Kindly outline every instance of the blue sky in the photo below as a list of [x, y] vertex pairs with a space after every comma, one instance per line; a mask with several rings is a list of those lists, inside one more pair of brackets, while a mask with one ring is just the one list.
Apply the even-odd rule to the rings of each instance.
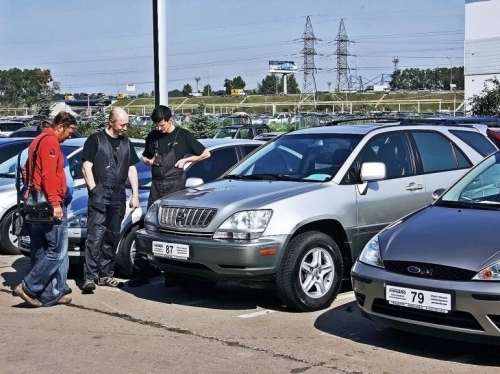
[[[268, 73], [269, 60], [295, 60], [300, 68], [303, 64], [303, 56], [299, 53], [303, 47], [302, 36], [308, 15], [317, 39], [315, 63], [318, 70], [315, 76], [318, 91], [327, 91], [329, 81], [335, 86], [335, 40], [342, 17], [350, 41], [349, 52], [353, 55], [347, 59], [352, 73], [362, 76], [365, 81], [377, 82], [383, 74], [390, 74], [393, 69], [393, 57], [399, 57], [399, 69], [414, 67], [423, 68], [447, 67], [463, 65], [464, 14], [464, 0], [250, 0], [167, 0], [167, 20], [168, 90], [181, 89], [187, 82], [196, 90], [195, 77], [201, 77], [199, 84], [200, 91], [209, 79], [213, 90], [223, 89], [224, 79], [241, 76], [249, 89], [255, 88]], [[42, 68], [50, 70], [55, 81], [60, 81], [62, 91], [114, 94], [125, 91], [125, 84], [135, 84], [137, 92], [151, 92], [154, 88], [153, 65], [152, 0], [0, 0], [0, 69], [5, 70], [16, 67], [22, 69]], [[301, 89], [303, 76], [299, 70], [297, 78]]]

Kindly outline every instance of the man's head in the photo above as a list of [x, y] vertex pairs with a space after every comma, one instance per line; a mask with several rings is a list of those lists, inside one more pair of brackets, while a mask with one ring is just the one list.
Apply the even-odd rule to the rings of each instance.
[[60, 111], [55, 117], [51, 127], [54, 131], [56, 136], [61, 144], [65, 140], [72, 135], [72, 134], [76, 129], [77, 122], [74, 116], [64, 111]]
[[172, 113], [169, 107], [163, 105], [159, 105], [152, 111], [151, 118], [153, 122], [158, 128], [160, 132], [164, 133], [173, 131], [175, 127], [174, 122], [172, 118]]
[[126, 131], [129, 124], [129, 118], [127, 113], [122, 107], [116, 107], [111, 110], [109, 117], [109, 122], [107, 128], [111, 135], [115, 137], [122, 135]]

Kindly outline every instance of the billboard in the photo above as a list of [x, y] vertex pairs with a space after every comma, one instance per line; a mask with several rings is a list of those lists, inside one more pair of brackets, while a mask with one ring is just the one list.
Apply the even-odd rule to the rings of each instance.
[[136, 88], [135, 89], [135, 84], [127, 84], [126, 87], [126, 91], [131, 92], [135, 92]]
[[293, 61], [269, 61], [269, 72], [272, 73], [281, 73], [296, 74], [298, 69], [297, 64]]

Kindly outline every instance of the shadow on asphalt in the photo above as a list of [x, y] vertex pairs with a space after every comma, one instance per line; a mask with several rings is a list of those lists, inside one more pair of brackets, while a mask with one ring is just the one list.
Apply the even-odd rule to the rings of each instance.
[[339, 337], [370, 346], [428, 358], [472, 365], [493, 366], [500, 366], [500, 358], [498, 354], [498, 346], [454, 341], [410, 333], [383, 326], [362, 316], [357, 302], [354, 301], [329, 310], [317, 317], [314, 326], [321, 331]]
[[256, 289], [240, 287], [231, 285], [219, 284], [209, 290], [197, 292], [190, 292], [174, 287], [166, 287], [163, 280], [163, 274], [151, 280], [152, 283], [140, 287], [130, 288], [125, 285], [122, 291], [129, 293], [139, 298], [162, 303], [175, 304], [189, 306], [193, 306], [200, 308], [226, 310], [244, 310], [261, 308], [282, 311], [286, 311], [286, 307], [282, 306], [280, 300], [277, 295], [273, 290], [265, 289]]

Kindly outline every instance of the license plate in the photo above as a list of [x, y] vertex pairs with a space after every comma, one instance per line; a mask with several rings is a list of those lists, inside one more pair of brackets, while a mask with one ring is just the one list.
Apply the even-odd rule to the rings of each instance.
[[167, 243], [163, 242], [153, 241], [152, 244], [152, 250], [154, 255], [158, 257], [162, 257], [169, 258], [187, 260], [189, 257], [189, 247], [188, 245], [173, 243]]
[[402, 287], [387, 285], [386, 288], [386, 299], [390, 304], [443, 313], [447, 313], [451, 311], [451, 295], [449, 294]]

